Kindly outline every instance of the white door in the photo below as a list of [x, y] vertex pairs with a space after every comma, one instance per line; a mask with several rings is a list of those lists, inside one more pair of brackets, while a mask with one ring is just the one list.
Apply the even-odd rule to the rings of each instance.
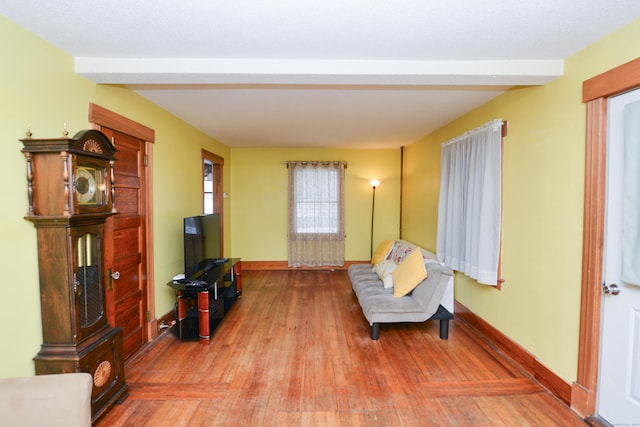
[[[613, 425], [640, 425], [640, 283], [631, 283], [639, 280], [632, 279], [622, 280], [623, 257], [635, 251], [629, 249], [629, 241], [640, 246], [640, 235], [635, 239], [623, 239], [623, 235], [632, 236], [634, 228], [640, 232], [640, 215], [630, 217], [634, 209], [623, 209], [629, 205], [629, 193], [625, 204], [625, 186], [640, 196], [640, 180], [625, 178], [625, 158], [633, 159], [638, 167], [636, 176], [640, 176], [640, 114], [640, 89], [610, 99], [608, 115], [607, 178], [607, 205], [603, 292], [602, 333], [598, 395], [598, 415]], [[628, 146], [625, 151], [625, 124], [627, 128], [626, 141], [634, 141], [638, 149], [633, 156]], [[640, 272], [640, 251], [636, 251], [629, 265], [635, 265]], [[634, 168], [627, 167], [627, 173]], [[623, 244], [628, 248], [623, 251]]]

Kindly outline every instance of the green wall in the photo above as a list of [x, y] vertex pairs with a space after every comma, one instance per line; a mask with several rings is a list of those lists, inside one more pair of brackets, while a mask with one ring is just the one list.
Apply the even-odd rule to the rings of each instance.
[[[172, 309], [175, 297], [166, 283], [175, 274], [182, 271], [182, 217], [201, 212], [201, 184], [200, 153], [202, 148], [228, 159], [230, 149], [199, 132], [133, 92], [122, 87], [97, 85], [75, 74], [73, 57], [0, 16], [0, 53], [2, 60], [0, 71], [0, 154], [1, 169], [0, 190], [3, 201], [0, 211], [0, 257], [3, 277], [0, 301], [0, 340], [3, 350], [0, 355], [0, 378], [34, 374], [33, 358], [39, 350], [42, 341], [40, 317], [36, 232], [32, 223], [24, 219], [27, 209], [26, 166], [19, 139], [24, 137], [27, 127], [31, 127], [34, 138], [60, 137], [65, 123], [71, 135], [88, 127], [88, 104], [95, 103], [132, 119], [155, 130], [156, 140], [153, 149], [153, 204], [155, 267], [155, 309], [158, 316]], [[229, 168], [225, 165], [225, 191], [229, 191]], [[229, 207], [226, 201], [224, 208], [228, 216]], [[226, 248], [232, 250], [231, 244], [227, 242]], [[228, 240], [228, 225], [225, 236]]]
[[640, 19], [566, 59], [564, 76], [544, 86], [511, 90], [407, 148], [407, 181], [403, 223], [406, 238], [430, 248], [435, 248], [436, 236], [439, 169], [440, 143], [496, 118], [508, 120], [508, 133], [504, 148], [503, 248], [502, 275], [506, 281], [501, 291], [479, 284], [460, 274], [456, 274], [456, 299], [533, 354], [546, 366], [570, 383], [575, 380], [577, 371], [582, 248], [583, 198], [586, 109], [582, 101], [582, 81], [640, 56], [640, 44], [628, 42], [640, 39]]
[[376, 199], [373, 242], [374, 248], [381, 240], [398, 238], [399, 233], [400, 173], [400, 149], [357, 150], [337, 149], [280, 149], [232, 148], [231, 191], [229, 197], [233, 217], [231, 236], [234, 255], [246, 261], [287, 261], [288, 177], [286, 165], [281, 163], [290, 160], [340, 160], [349, 162], [345, 175], [345, 259], [350, 260], [370, 260], [371, 232], [372, 188], [369, 184], [370, 179], [377, 179], [382, 182], [376, 190]]

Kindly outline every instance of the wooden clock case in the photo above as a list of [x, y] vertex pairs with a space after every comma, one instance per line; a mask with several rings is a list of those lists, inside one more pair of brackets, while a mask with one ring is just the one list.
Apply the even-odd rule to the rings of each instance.
[[129, 392], [125, 381], [121, 328], [113, 328], [108, 324], [105, 311], [104, 226], [106, 218], [116, 213], [113, 197], [113, 166], [115, 159], [115, 148], [104, 134], [96, 130], [86, 130], [78, 133], [72, 138], [22, 139], [24, 153], [27, 160], [27, 173], [29, 208], [26, 218], [35, 224], [37, 233], [43, 340], [40, 352], [34, 358], [36, 374], [87, 372], [93, 376], [92, 404], [92, 417], [94, 421], [106, 412], [112, 405], [125, 399]]

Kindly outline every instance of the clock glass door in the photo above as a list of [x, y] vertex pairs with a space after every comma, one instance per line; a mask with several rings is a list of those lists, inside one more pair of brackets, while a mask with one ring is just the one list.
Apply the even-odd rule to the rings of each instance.
[[102, 276], [102, 267], [100, 245], [101, 233], [97, 230], [87, 231], [81, 229], [75, 241], [75, 260], [74, 283], [77, 302], [77, 315], [79, 319], [79, 340], [87, 336], [104, 325], [105, 321]]

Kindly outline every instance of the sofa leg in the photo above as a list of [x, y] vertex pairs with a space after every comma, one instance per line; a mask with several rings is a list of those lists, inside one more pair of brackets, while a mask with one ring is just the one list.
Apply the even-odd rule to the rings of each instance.
[[371, 326], [371, 339], [374, 340], [378, 340], [379, 338], [379, 323], [373, 323]]
[[448, 340], [449, 323], [449, 319], [441, 319], [440, 322], [440, 338], [444, 340]]

